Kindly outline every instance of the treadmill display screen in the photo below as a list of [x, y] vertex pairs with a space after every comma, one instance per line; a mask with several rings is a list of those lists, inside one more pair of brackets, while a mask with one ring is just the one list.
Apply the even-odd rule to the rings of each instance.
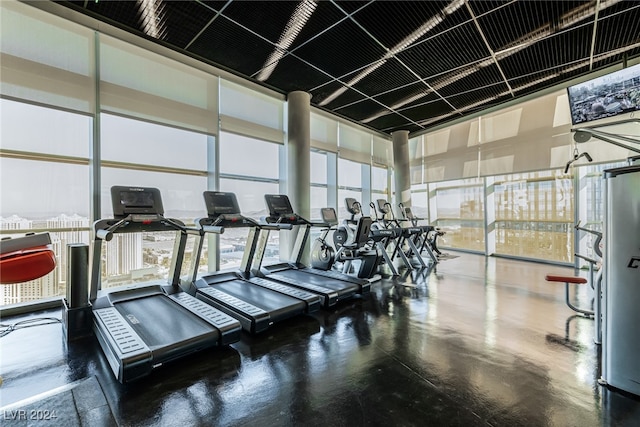
[[113, 186], [111, 190], [113, 212], [115, 217], [125, 217], [130, 214], [157, 214], [162, 215], [164, 214], [162, 202], [159, 190], [155, 188]]
[[225, 192], [204, 191], [204, 196], [207, 212], [209, 216], [216, 216], [224, 214], [240, 214], [240, 210], [235, 193]]
[[265, 199], [270, 216], [276, 216], [289, 215], [294, 213], [291, 205], [288, 196], [284, 195], [265, 195]]

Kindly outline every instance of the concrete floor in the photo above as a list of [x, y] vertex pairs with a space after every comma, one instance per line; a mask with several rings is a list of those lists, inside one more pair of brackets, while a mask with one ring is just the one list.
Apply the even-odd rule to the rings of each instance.
[[[574, 313], [565, 305], [563, 285], [544, 282], [545, 273], [573, 274], [573, 269], [462, 253], [456, 258], [441, 261], [433, 271], [413, 273], [403, 280], [386, 279], [374, 285], [369, 297], [345, 302], [335, 309], [289, 320], [256, 337], [244, 335], [240, 342], [224, 349], [208, 350], [157, 369], [150, 376], [126, 386], [116, 383], [95, 338], [66, 345], [60, 323], [18, 330], [0, 339], [1, 357], [0, 417], [5, 422], [21, 407], [57, 410], [53, 400], [39, 400], [37, 395], [95, 376], [113, 413], [78, 425], [167, 426], [219, 425], [224, 426], [419, 426], [429, 425], [556, 426], [640, 426], [640, 398], [599, 387], [600, 348], [593, 344], [593, 320], [571, 317]], [[576, 302], [589, 305], [588, 286], [583, 288]], [[26, 316], [61, 316], [58, 310]], [[5, 325], [23, 318], [2, 318]], [[71, 425], [60, 418], [53, 425]]]

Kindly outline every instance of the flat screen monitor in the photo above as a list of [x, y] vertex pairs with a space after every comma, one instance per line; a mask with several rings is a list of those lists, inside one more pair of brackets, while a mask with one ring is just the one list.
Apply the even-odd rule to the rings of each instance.
[[112, 186], [111, 191], [112, 205], [115, 218], [123, 218], [131, 214], [163, 215], [164, 213], [160, 191], [156, 188], [140, 187]]
[[290, 215], [294, 213], [293, 209], [288, 196], [284, 195], [270, 195], [265, 195], [265, 200], [267, 207], [270, 216], [274, 217], [278, 217], [284, 215]]
[[231, 192], [227, 192], [205, 191], [203, 194], [207, 211], [208, 217], [214, 217], [225, 214], [227, 215], [232, 214], [240, 214], [240, 208], [235, 194]]
[[572, 120], [573, 125], [592, 121], [640, 110], [640, 64], [638, 64], [567, 88]]

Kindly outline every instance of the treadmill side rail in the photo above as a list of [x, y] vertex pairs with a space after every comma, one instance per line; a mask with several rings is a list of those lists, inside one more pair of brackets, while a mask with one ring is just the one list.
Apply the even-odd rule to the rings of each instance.
[[188, 310], [201, 318], [218, 329], [220, 333], [220, 338], [218, 345], [223, 346], [236, 342], [240, 339], [242, 326], [239, 321], [223, 312], [205, 303], [198, 299], [191, 296], [184, 292], [180, 292], [169, 296], [175, 301]]
[[120, 383], [128, 382], [149, 374], [153, 368], [153, 355], [151, 350], [114, 307], [93, 310], [96, 335], [111, 368]]

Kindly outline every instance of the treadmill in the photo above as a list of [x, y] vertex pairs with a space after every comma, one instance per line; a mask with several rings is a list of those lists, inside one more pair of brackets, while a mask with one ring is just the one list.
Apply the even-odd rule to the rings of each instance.
[[[320, 309], [320, 299], [316, 294], [271, 280], [251, 276], [251, 263], [257, 246], [260, 230], [265, 228], [272, 229], [291, 228], [291, 225], [260, 225], [254, 220], [242, 215], [235, 194], [228, 192], [205, 191], [204, 196], [208, 217], [194, 220], [200, 232], [196, 239], [196, 247], [187, 279], [182, 281], [182, 286], [188, 293], [239, 320], [244, 330], [253, 334], [262, 332], [275, 323], [303, 314], [311, 313]], [[235, 271], [222, 271], [211, 273], [198, 277], [198, 267], [206, 232], [217, 227], [231, 228], [244, 227], [250, 229], [240, 269]]]
[[[92, 259], [90, 298], [92, 305], [94, 332], [114, 374], [119, 382], [126, 383], [147, 375], [154, 369], [170, 361], [207, 348], [227, 345], [240, 340], [241, 326], [237, 320], [181, 291], [179, 287], [180, 268], [184, 257], [185, 236], [189, 231], [180, 220], [165, 218], [159, 189], [153, 188], [113, 186], [111, 191], [114, 219], [99, 219], [94, 224], [94, 239]], [[175, 241], [168, 283], [161, 280], [142, 283], [133, 283], [115, 288], [101, 290], [102, 248], [103, 240], [109, 242], [118, 234], [168, 231], [178, 234]], [[127, 240], [116, 237], [117, 244], [123, 244]]]
[[253, 267], [256, 274], [320, 295], [323, 307], [328, 308], [343, 300], [350, 298], [356, 295], [365, 295], [370, 292], [371, 282], [370, 280], [335, 271], [328, 271], [311, 268], [301, 263], [305, 245], [308, 238], [311, 226], [327, 227], [326, 223], [313, 223], [294, 213], [288, 195], [264, 195], [269, 214], [265, 219], [268, 224], [289, 224], [299, 226], [297, 232], [296, 239], [292, 253], [292, 261], [263, 266], [262, 261], [266, 247], [268, 232], [262, 234]]

